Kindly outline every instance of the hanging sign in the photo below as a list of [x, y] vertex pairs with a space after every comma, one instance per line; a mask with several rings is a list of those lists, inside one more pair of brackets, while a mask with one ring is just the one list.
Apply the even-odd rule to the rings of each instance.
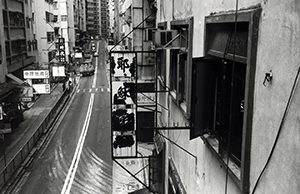
[[55, 77], [65, 77], [66, 76], [65, 73], [65, 66], [52, 66], [52, 76]]

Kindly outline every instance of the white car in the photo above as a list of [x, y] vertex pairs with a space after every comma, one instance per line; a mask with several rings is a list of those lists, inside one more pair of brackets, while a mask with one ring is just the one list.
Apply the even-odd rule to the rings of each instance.
[[94, 57], [98, 57], [99, 56], [98, 52], [94, 52]]

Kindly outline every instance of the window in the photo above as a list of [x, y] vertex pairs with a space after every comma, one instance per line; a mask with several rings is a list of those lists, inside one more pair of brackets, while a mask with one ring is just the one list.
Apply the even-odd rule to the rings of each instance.
[[158, 69], [157, 67], [158, 72], [157, 73], [160, 78], [161, 81], [163, 86], [165, 86], [166, 82], [166, 50], [158, 50], [157, 53], [157, 59]]
[[24, 15], [23, 13], [15, 12], [9, 12], [9, 22], [10, 26], [20, 27], [24, 27], [25, 26]]
[[174, 97], [175, 97], [179, 104], [186, 101], [186, 89], [185, 85], [186, 81], [187, 53], [178, 49], [174, 49], [172, 50], [171, 51], [171, 56], [170, 62], [171, 60], [170, 67], [170, 88], [173, 93]]
[[68, 18], [67, 15], [61, 15], [61, 21], [67, 21]]
[[54, 2], [53, 3], [53, 7], [54, 9], [58, 9], [58, 2], [56, 1]]
[[253, 111], [254, 86], [258, 35], [258, 28], [261, 9], [256, 9], [243, 12], [239, 17], [242, 22], [235, 23], [234, 17], [228, 17], [228, 14], [206, 17], [205, 46], [206, 57], [202, 58], [194, 58], [192, 68], [192, 77], [191, 120], [190, 139], [200, 136], [207, 143], [208, 147], [218, 158], [222, 165], [227, 165], [229, 170], [229, 174], [244, 193], [249, 192], [250, 163], [252, 119]]
[[3, 20], [4, 26], [8, 26], [8, 22], [7, 11], [3, 10]]
[[54, 15], [53, 17], [53, 21], [55, 24], [58, 20], [58, 15]]
[[19, 39], [21, 40], [17, 40], [11, 41], [11, 45], [12, 53], [13, 56], [23, 54], [21, 53], [26, 52], [27, 48], [26, 50], [26, 40]]
[[244, 113], [245, 89], [246, 64], [236, 62], [235, 64], [229, 60], [224, 60], [216, 58], [205, 61], [196, 62], [197, 66], [195, 70], [197, 74], [195, 77], [197, 85], [194, 89], [196, 93], [197, 98], [195, 102], [195, 110], [198, 117], [194, 118], [197, 129], [201, 132], [199, 129], [208, 129], [211, 135], [213, 135], [218, 141], [219, 145], [218, 150], [221, 155], [228, 155], [240, 166], [241, 162], [242, 133]]
[[48, 11], [45, 12], [46, 18], [46, 22], [48, 23], [53, 22], [53, 13], [47, 12]]
[[50, 43], [54, 41], [54, 32], [47, 32], [47, 42]]

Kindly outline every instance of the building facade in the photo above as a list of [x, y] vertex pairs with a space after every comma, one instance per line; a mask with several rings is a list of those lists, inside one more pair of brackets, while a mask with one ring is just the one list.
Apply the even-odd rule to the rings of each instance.
[[100, 2], [96, 0], [86, 0], [86, 27], [87, 33], [95, 38], [99, 36], [100, 34]]
[[78, 46], [82, 46], [84, 42], [84, 32], [86, 32], [86, 19], [85, 4], [85, 0], [77, 0], [73, 1], [74, 18], [74, 22], [75, 36], [75, 45]]
[[124, 1], [122, 9], [123, 31], [125, 35], [136, 29], [120, 43], [132, 50], [145, 50], [154, 47], [143, 47], [145, 41], [151, 39], [157, 53], [157, 88], [158, 92], [154, 142], [156, 148], [154, 154], [159, 162], [155, 166], [159, 173], [150, 178], [149, 186], [153, 192], [162, 193], [249, 193], [253, 194], [276, 193], [297, 193], [300, 187], [298, 162], [300, 155], [298, 150], [299, 144], [299, 99], [296, 95], [300, 92], [299, 83], [299, 30], [300, 6], [297, 0], [281, 1], [267, 1], [253, 0], [249, 1], [219, 0], [208, 1], [189, 0], [185, 1], [175, 0], [148, 0], [149, 5], [156, 7], [155, 18], [155, 28], [144, 27], [142, 33], [138, 33], [140, 26], [133, 22], [136, 16], [134, 1]]
[[54, 21], [54, 1], [46, 0], [42, 1], [32, 1], [33, 10], [32, 11], [33, 16], [34, 20], [34, 33], [36, 38], [38, 42], [38, 50], [37, 61], [42, 64], [47, 63], [52, 60], [55, 56], [57, 51], [56, 50], [55, 40]]
[[74, 13], [76, 9], [73, 5], [73, 1], [71, 0], [58, 0], [60, 1], [55, 1], [54, 12], [54, 23], [53, 25], [55, 33], [55, 43], [58, 43], [57, 39], [60, 38], [64, 38], [65, 42], [65, 49], [66, 61], [68, 62], [70, 61], [71, 53], [73, 53], [73, 48], [75, 45], [76, 39], [76, 31], [77, 27], [75, 27], [75, 23], [78, 27], [78, 23], [81, 21], [80, 16], [78, 16], [79, 20], [74, 20], [75, 15]]
[[35, 63], [36, 59], [35, 55], [37, 54], [37, 40], [33, 32], [33, 23], [32, 6], [31, 1], [21, 1], [3, 0], [0, 6], [1, 11], [0, 16], [1, 19], [0, 24], [0, 35], [1, 39], [0, 42], [0, 116], [1, 134], [9, 133], [17, 126], [19, 122], [23, 120], [23, 111], [20, 103], [33, 98], [33, 89], [26, 85], [23, 79], [23, 69], [31, 66]]
[[36, 40], [33, 34], [32, 17], [31, 12], [32, 8], [30, 2], [31, 1], [20, 2], [22, 1], [12, 1], [8, 0], [2, 2], [2, 10], [1, 33], [1, 67], [1, 83], [5, 82], [5, 75], [9, 73], [13, 73], [20, 78], [20, 70], [25, 67], [31, 64], [36, 60], [34, 56], [36, 49]]

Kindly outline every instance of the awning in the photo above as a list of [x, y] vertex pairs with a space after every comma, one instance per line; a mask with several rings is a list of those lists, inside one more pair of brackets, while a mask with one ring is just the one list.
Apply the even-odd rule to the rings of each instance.
[[5, 75], [14, 81], [21, 85], [22, 84], [24, 84], [24, 81], [10, 73], [9, 74]]
[[10, 95], [17, 86], [17, 85], [9, 83], [2, 83], [4, 84], [0, 84], [0, 101]]

